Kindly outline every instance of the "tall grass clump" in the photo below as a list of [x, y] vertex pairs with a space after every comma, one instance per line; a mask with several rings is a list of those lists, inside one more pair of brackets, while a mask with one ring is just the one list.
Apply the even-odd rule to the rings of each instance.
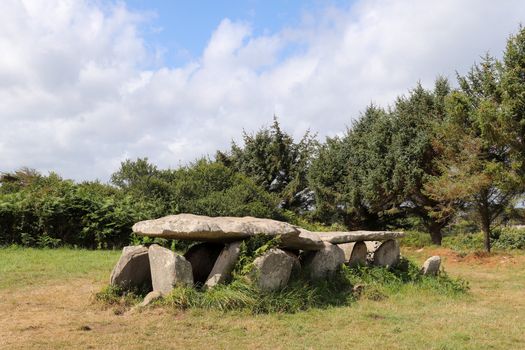
[[466, 293], [469, 289], [468, 282], [460, 278], [455, 278], [451, 277], [443, 270], [436, 276], [425, 276], [420, 273], [420, 267], [414, 263], [404, 258], [403, 257], [397, 265], [390, 269], [386, 269], [381, 267], [365, 266], [359, 266], [352, 268], [342, 267], [348, 281], [353, 285], [359, 285], [363, 287], [363, 291], [367, 297], [376, 298], [384, 297], [401, 292], [407, 287], [411, 287], [423, 290], [433, 291], [439, 294], [453, 296]]
[[325, 308], [329, 306], [340, 306], [349, 304], [353, 299], [352, 286], [341, 272], [323, 281], [312, 282], [302, 279], [295, 279], [281, 290], [269, 292], [260, 291], [246, 278], [239, 278], [227, 285], [220, 285], [208, 290], [200, 290], [190, 287], [177, 287], [164, 299], [163, 304], [180, 309], [200, 308], [210, 310], [228, 311], [235, 310], [244, 310], [254, 314], [275, 313], [294, 313], [312, 308]]
[[418, 266], [407, 260], [403, 259], [399, 266], [391, 269], [361, 266], [351, 268], [344, 266], [330, 278], [317, 281], [310, 281], [302, 276], [297, 277], [281, 290], [270, 292], [264, 292], [259, 290], [246, 278], [237, 277], [233, 282], [227, 285], [220, 285], [208, 290], [200, 290], [190, 287], [177, 287], [164, 299], [163, 304], [182, 310], [194, 308], [223, 311], [242, 310], [255, 314], [280, 313], [294, 313], [314, 308], [323, 308], [349, 305], [360, 297], [377, 300], [386, 298], [390, 295], [402, 292], [407, 286], [448, 296], [453, 296], [466, 293], [469, 288], [467, 282], [461, 279], [452, 278], [443, 271], [436, 277], [420, 275]]

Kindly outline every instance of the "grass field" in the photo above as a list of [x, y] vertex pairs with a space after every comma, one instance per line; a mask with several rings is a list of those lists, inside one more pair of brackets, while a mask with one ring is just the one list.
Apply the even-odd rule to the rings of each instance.
[[444, 259], [444, 267], [451, 276], [459, 276], [469, 281], [471, 289], [467, 295], [452, 296], [408, 286], [379, 301], [361, 299], [350, 306], [311, 310], [294, 314], [252, 315], [246, 312], [178, 311], [165, 308], [149, 308], [139, 312], [118, 312], [94, 302], [94, 294], [104, 286], [120, 252], [63, 249], [47, 250], [5, 248], [0, 250], [0, 348], [25, 349], [29, 348], [132, 349], [194, 348], [219, 349], [420, 349], [525, 349], [525, 254], [516, 252], [487, 255], [473, 253], [457, 255], [453, 251], [440, 248], [404, 249], [403, 254], [418, 262], [433, 254], [440, 254]]

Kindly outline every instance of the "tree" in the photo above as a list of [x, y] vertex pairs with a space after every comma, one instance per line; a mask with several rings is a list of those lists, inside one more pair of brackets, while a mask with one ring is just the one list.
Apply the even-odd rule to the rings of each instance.
[[401, 216], [414, 215], [418, 217], [431, 235], [433, 243], [441, 244], [441, 231], [450, 219], [451, 215], [435, 215], [436, 210], [444, 204], [425, 193], [425, 185], [429, 178], [438, 174], [440, 170], [432, 161], [439, 155], [433, 146], [436, 125], [442, 122], [445, 116], [444, 100], [450, 89], [448, 83], [445, 79], [440, 78], [436, 80], [434, 91], [429, 91], [419, 85], [406, 96], [399, 97], [393, 108], [388, 111], [373, 105], [369, 106], [343, 138], [330, 140], [321, 149], [318, 158], [313, 162], [310, 180], [316, 193], [316, 206], [320, 215], [331, 216], [319, 211], [328, 209], [344, 218], [345, 224], [375, 228], [385, 226], [392, 219]]
[[306, 176], [317, 144], [315, 137], [307, 131], [298, 143], [294, 142], [293, 138], [281, 129], [278, 121], [275, 116], [271, 128], [263, 128], [254, 134], [243, 133], [243, 147], [233, 143], [229, 152], [217, 152], [216, 160], [235, 171], [242, 173], [253, 179], [255, 183], [269, 192], [277, 195], [281, 201], [281, 207], [285, 209], [302, 210], [308, 210], [310, 199]]
[[510, 80], [506, 67], [487, 54], [480, 64], [475, 64], [466, 76], [458, 76], [460, 89], [452, 93], [447, 100], [448, 119], [441, 128], [441, 136], [435, 146], [442, 150], [443, 158], [437, 162], [441, 164], [442, 174], [429, 183], [428, 191], [436, 199], [440, 200], [456, 198], [463, 201], [466, 209], [473, 210], [478, 219], [480, 227], [484, 234], [484, 249], [489, 252], [491, 248], [491, 229], [505, 209], [512, 205], [514, 201], [523, 191], [523, 153], [520, 153], [522, 141], [518, 135], [523, 129], [518, 127], [524, 115], [511, 106], [517, 106], [506, 97], [504, 78]]

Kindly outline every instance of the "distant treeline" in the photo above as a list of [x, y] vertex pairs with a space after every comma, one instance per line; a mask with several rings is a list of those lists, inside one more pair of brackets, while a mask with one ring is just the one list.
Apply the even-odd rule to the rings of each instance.
[[427, 90], [419, 84], [405, 95], [398, 97], [387, 110], [371, 104], [341, 137], [328, 138], [322, 144], [309, 131], [297, 142], [281, 128], [276, 118], [271, 126], [252, 134], [244, 133], [242, 145], [233, 143], [228, 151], [218, 151], [213, 159], [201, 159], [179, 169], [159, 169], [147, 159], [126, 160], [112, 176], [109, 184], [64, 180], [54, 172], [45, 176], [31, 169], [2, 174], [0, 181], [0, 244], [17, 244], [43, 246], [66, 244], [88, 247], [119, 247], [136, 238], [131, 236], [131, 226], [135, 221], [183, 212], [214, 216], [223, 215], [268, 217], [317, 228], [336, 225], [340, 228], [417, 228], [429, 232], [433, 242], [440, 245], [444, 229], [459, 217], [467, 217], [483, 231], [485, 249], [489, 250], [492, 228], [516, 214], [515, 203], [525, 194], [525, 29], [520, 27], [518, 33], [509, 37], [502, 61], [486, 55], [463, 76], [457, 76], [458, 88], [453, 88], [445, 78], [437, 78], [433, 89]]

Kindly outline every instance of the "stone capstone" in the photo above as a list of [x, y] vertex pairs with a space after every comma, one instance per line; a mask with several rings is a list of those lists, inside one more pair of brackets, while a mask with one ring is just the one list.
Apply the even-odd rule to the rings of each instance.
[[299, 235], [299, 230], [294, 226], [287, 223], [274, 220], [249, 217], [212, 217], [189, 214], [177, 214], [168, 216], [153, 220], [148, 220], [139, 222], [133, 225], [133, 232], [142, 236], [157, 237], [173, 239], [212, 242], [230, 242], [244, 239], [256, 235], [276, 236], [280, 235], [282, 237]]
[[224, 283], [228, 282], [231, 278], [231, 274], [234, 268], [240, 253], [240, 246], [242, 242], [239, 241], [226, 244], [220, 253], [214, 264], [212, 269], [207, 278], [205, 285], [208, 288], [214, 287], [215, 285]]
[[352, 242], [365, 241], [384, 241], [404, 237], [404, 233], [400, 232], [386, 231], [350, 231], [348, 232], [313, 232], [318, 234], [321, 240], [334, 244], [339, 244]]
[[193, 277], [194, 283], [204, 284], [206, 281], [219, 255], [223, 249], [225, 245], [207, 242], [194, 245], [184, 254], [184, 258], [189, 261], [192, 267]]
[[261, 256], [256, 258], [253, 263], [253, 268], [250, 275], [258, 288], [263, 291], [274, 291], [282, 288], [288, 284], [294, 263], [294, 259], [284, 251], [274, 248], [265, 253]]
[[304, 268], [310, 275], [310, 279], [320, 279], [325, 278], [334, 273], [345, 261], [345, 255], [343, 250], [336, 245], [325, 243], [324, 247], [321, 250], [308, 253], [305, 258]]
[[301, 228], [296, 228], [300, 231], [299, 235], [295, 236], [292, 235], [282, 236], [281, 239], [280, 247], [287, 248], [302, 250], [318, 250], [324, 248], [324, 242], [320, 238], [318, 234], [305, 230]]
[[124, 247], [121, 255], [110, 276], [110, 285], [118, 286], [124, 289], [128, 289], [134, 287], [151, 286], [151, 280], [150, 265], [148, 257], [148, 249], [141, 245], [137, 246], [130, 246]]
[[164, 295], [169, 293], [174, 287], [184, 285], [193, 285], [193, 276], [191, 264], [182, 256], [170, 250], [154, 244], [149, 247], [148, 253], [150, 265], [153, 290], [158, 291]]
[[441, 261], [441, 260], [440, 256], [432, 256], [425, 261], [421, 269], [421, 274], [425, 275], [434, 276], [438, 274], [440, 269]]

